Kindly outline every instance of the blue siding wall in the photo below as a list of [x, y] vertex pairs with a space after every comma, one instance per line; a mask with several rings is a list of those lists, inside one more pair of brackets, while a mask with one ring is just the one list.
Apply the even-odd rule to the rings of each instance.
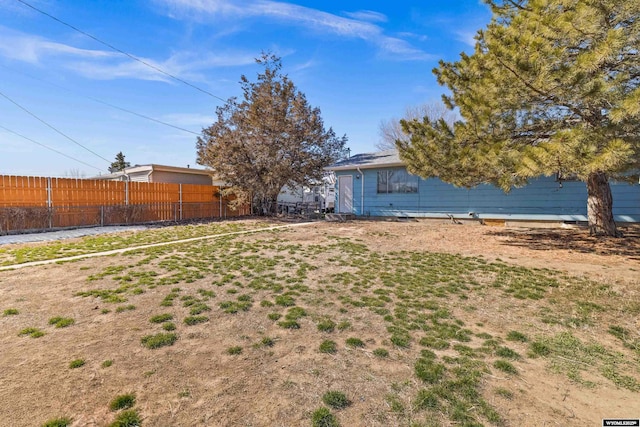
[[[354, 215], [373, 216], [446, 217], [453, 214], [456, 218], [470, 218], [472, 212], [476, 217], [485, 218], [523, 220], [543, 220], [586, 221], [587, 190], [584, 182], [564, 181], [561, 187], [554, 177], [542, 177], [531, 181], [526, 187], [513, 189], [508, 195], [492, 185], [482, 185], [472, 189], [458, 188], [437, 179], [420, 179], [417, 193], [396, 193], [386, 194], [377, 192], [377, 172], [383, 170], [396, 170], [400, 168], [363, 169], [363, 176], [357, 171], [336, 171], [336, 176], [353, 175], [353, 197]], [[616, 221], [631, 222], [640, 222], [640, 184], [611, 183]]]

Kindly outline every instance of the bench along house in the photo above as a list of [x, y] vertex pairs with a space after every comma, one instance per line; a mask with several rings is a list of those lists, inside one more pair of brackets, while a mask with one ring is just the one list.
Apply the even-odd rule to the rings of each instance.
[[[491, 185], [482, 185], [469, 189], [456, 187], [434, 178], [425, 179], [409, 174], [395, 149], [381, 152], [358, 154], [328, 167], [336, 175], [336, 195], [335, 212], [369, 217], [413, 217], [512, 221], [587, 222], [587, 192], [585, 182], [569, 180], [560, 180], [556, 177], [543, 177], [533, 180], [525, 187], [512, 189], [510, 193], [505, 193], [500, 189]], [[640, 222], [640, 184], [611, 183], [614, 217], [617, 222]]]

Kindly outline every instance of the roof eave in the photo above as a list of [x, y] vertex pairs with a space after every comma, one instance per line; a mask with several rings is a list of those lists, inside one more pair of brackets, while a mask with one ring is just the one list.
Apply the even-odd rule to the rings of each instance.
[[402, 167], [407, 166], [401, 162], [393, 162], [395, 163], [374, 164], [370, 164], [360, 165], [354, 164], [339, 166], [334, 167], [330, 166], [324, 169], [331, 171], [341, 171], [363, 169], [373, 169], [395, 167]]

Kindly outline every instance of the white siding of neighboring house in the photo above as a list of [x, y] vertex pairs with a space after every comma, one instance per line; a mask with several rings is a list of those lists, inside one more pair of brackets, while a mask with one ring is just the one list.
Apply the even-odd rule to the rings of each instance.
[[211, 176], [207, 175], [200, 175], [176, 172], [162, 171], [154, 170], [150, 178], [149, 182], [178, 183], [187, 184], [210, 185], [212, 184], [212, 180]]

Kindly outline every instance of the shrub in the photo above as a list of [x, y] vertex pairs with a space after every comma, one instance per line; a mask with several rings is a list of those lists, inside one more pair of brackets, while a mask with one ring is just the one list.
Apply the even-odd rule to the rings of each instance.
[[334, 409], [342, 409], [350, 405], [351, 403], [344, 393], [340, 391], [328, 391], [323, 395], [322, 399], [324, 403]]
[[106, 368], [112, 366], [113, 362], [112, 360], [105, 360], [102, 364], [101, 366], [104, 368]]
[[320, 344], [319, 349], [321, 353], [335, 354], [337, 351], [337, 346], [336, 342], [329, 340], [325, 340]]
[[5, 309], [3, 312], [3, 316], [18, 315], [19, 313], [19, 311], [17, 309], [13, 308], [8, 308], [10, 309]]
[[312, 427], [337, 427], [340, 425], [334, 415], [330, 412], [328, 408], [323, 407], [318, 409], [312, 413]]
[[170, 346], [174, 344], [178, 338], [177, 334], [173, 333], [159, 333], [154, 335], [148, 335], [142, 338], [141, 341], [142, 345], [150, 349], [156, 349], [165, 346]]
[[279, 313], [269, 313], [268, 316], [269, 319], [275, 321], [281, 318], [281, 314]]
[[109, 407], [111, 411], [115, 411], [132, 408], [135, 404], [135, 394], [129, 393], [130, 394], [125, 394], [117, 396], [110, 402]]

